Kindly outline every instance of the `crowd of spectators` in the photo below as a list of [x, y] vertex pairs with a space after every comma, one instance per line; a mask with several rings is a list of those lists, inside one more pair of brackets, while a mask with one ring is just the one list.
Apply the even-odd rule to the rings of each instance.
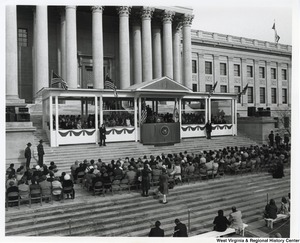
[[[59, 115], [59, 129], [90, 129], [95, 128], [95, 116], [91, 114], [89, 115], [88, 115], [87, 119], [84, 118], [79, 115]], [[53, 115], [53, 129], [56, 129], [55, 115]]]
[[[63, 171], [59, 177], [58, 170], [56, 164], [52, 161], [49, 167], [44, 163], [42, 167], [37, 165], [27, 170], [24, 166], [20, 166], [16, 172], [12, 163], [6, 171], [6, 196], [11, 192], [15, 192], [19, 193], [19, 197], [23, 200], [29, 198], [29, 196], [33, 197], [47, 196], [52, 196], [58, 200], [61, 200], [64, 192], [67, 197], [71, 196], [73, 199], [75, 196], [75, 192], [73, 186], [73, 181], [70, 175], [64, 172]], [[70, 191], [63, 191], [66, 187], [71, 187]], [[40, 191], [40, 193], [32, 194], [31, 191]], [[49, 197], [47, 197], [47, 201], [49, 201]]]
[[134, 125], [134, 114], [126, 111], [122, 112], [118, 112], [112, 111], [107, 114], [104, 114], [103, 117], [104, 123], [106, 127], [110, 127], [121, 126], [129, 127]]

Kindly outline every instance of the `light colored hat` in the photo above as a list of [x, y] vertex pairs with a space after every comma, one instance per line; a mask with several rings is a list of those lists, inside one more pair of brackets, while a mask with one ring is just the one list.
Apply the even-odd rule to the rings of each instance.
[[35, 169], [38, 170], [40, 170], [40, 166], [38, 165], [36, 165]]
[[67, 174], [64, 176], [64, 180], [70, 180], [70, 176], [71, 175]]

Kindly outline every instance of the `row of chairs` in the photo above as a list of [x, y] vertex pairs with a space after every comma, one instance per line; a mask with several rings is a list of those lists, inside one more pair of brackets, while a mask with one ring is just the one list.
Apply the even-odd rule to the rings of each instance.
[[61, 194], [57, 196], [62, 199], [62, 202], [64, 202], [65, 195], [71, 195], [71, 198], [74, 198], [73, 189], [73, 187], [65, 187], [62, 189], [51, 188], [51, 190], [46, 192], [41, 189], [42, 188], [32, 189], [30, 190], [28, 196], [23, 196], [18, 192], [11, 192], [7, 193], [6, 198], [6, 210], [8, 210], [9, 205], [17, 204], [19, 209], [22, 202], [28, 202], [29, 204], [30, 209], [33, 201], [38, 201], [42, 207], [42, 202], [43, 200], [48, 201], [52, 204], [53, 204], [53, 197], [54, 199], [53, 191], [56, 190], [61, 190]]

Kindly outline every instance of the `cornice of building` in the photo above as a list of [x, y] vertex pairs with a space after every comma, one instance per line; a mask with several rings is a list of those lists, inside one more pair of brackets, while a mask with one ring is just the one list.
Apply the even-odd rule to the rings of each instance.
[[194, 44], [201, 43], [207, 45], [212, 45], [215, 47], [217, 46], [227, 48], [240, 49], [268, 53], [291, 56], [292, 54], [292, 46], [283, 44], [265, 41], [260, 40], [234, 36], [211, 32], [199, 30], [192, 30], [191, 33], [192, 41]]

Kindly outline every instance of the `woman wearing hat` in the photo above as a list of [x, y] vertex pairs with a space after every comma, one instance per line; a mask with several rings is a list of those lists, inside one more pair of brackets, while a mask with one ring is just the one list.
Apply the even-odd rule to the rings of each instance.
[[28, 145], [27, 146], [25, 150], [24, 156], [26, 159], [26, 169], [28, 170], [30, 168], [31, 154], [31, 150], [30, 148], [32, 144], [30, 142], [26, 144]]
[[167, 171], [165, 167], [162, 167], [162, 173], [159, 178], [159, 191], [163, 196], [163, 204], [166, 204], [167, 202], [168, 186], [169, 186], [168, 183], [168, 179], [169, 179]]
[[43, 164], [43, 157], [45, 153], [44, 152], [43, 143], [42, 145], [43, 141], [42, 138], [39, 142], [39, 145], [37, 147], [38, 159], [38, 163], [42, 168]]

